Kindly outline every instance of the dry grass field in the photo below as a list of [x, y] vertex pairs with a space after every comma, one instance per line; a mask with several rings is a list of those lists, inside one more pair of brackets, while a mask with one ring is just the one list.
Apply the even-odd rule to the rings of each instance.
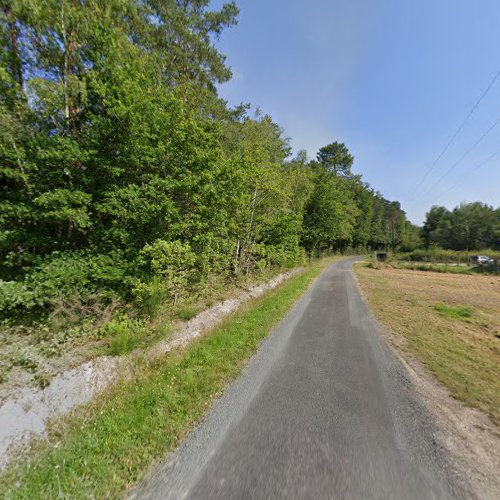
[[388, 268], [373, 269], [362, 264], [355, 267], [361, 287], [376, 317], [392, 331], [394, 343], [404, 350], [416, 356], [435, 376], [439, 381], [447, 386], [453, 396], [469, 405], [480, 409], [489, 415], [496, 424], [500, 426], [500, 278], [492, 276], [467, 275], [427, 272]]

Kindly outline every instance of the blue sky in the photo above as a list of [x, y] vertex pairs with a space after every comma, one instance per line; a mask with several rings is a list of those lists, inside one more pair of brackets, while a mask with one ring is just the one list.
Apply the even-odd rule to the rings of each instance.
[[500, 117], [500, 77], [446, 153], [422, 182], [424, 176], [481, 94], [500, 69], [500, 0], [239, 0], [240, 14], [238, 25], [223, 33], [218, 44], [234, 74], [232, 81], [220, 86], [220, 95], [232, 104], [247, 102], [260, 107], [282, 126], [295, 151], [306, 149], [312, 158], [321, 146], [336, 140], [345, 142], [355, 157], [355, 171], [390, 200], [399, 200], [412, 222], [421, 223], [431, 204], [441, 204], [451, 208], [463, 201], [482, 201], [496, 206], [500, 205], [500, 123], [464, 157], [464, 155]]

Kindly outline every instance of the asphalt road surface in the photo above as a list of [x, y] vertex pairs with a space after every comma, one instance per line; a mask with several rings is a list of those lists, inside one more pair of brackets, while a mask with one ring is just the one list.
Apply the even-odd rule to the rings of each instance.
[[355, 283], [352, 272], [352, 258], [330, 266], [263, 344], [243, 374], [216, 404], [203, 423], [166, 462], [153, 470], [132, 496], [139, 498], [238, 499], [289, 499], [300, 498], [323, 499], [390, 499], [467, 498], [467, 487], [458, 476], [445, 452], [435, 441], [436, 429], [429, 414], [419, 400], [403, 368], [381, 338]]

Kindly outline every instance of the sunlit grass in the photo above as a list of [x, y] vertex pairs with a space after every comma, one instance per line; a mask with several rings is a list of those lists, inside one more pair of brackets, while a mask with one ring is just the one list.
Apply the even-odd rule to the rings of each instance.
[[471, 307], [456, 305], [458, 306], [451, 306], [444, 304], [440, 303], [435, 305], [434, 309], [440, 314], [449, 318], [456, 319], [467, 319], [473, 317], [473, 311]]

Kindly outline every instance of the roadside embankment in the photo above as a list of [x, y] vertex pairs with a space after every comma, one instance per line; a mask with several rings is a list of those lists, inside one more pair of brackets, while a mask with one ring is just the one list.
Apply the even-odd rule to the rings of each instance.
[[[1, 476], [0, 496], [21, 497], [40, 496], [51, 498], [59, 495], [77, 497], [106, 497], [115, 496], [135, 483], [151, 463], [176, 447], [179, 441], [203, 415], [212, 402], [228, 383], [236, 377], [262, 340], [289, 310], [327, 263], [323, 261], [304, 269], [286, 273], [266, 284], [246, 292], [236, 302], [224, 305], [219, 304], [205, 323], [198, 318], [192, 319], [191, 327], [171, 338], [171, 345], [161, 344], [150, 350], [148, 356], [129, 364], [127, 377], [120, 378], [115, 385], [89, 405], [81, 407], [67, 418], [47, 427], [47, 439], [29, 452], [22, 461], [16, 461]], [[209, 335], [202, 336], [204, 325], [214, 326], [225, 318]]]
[[154, 360], [162, 357], [172, 350], [186, 345], [194, 339], [212, 328], [247, 301], [260, 296], [279, 285], [291, 277], [301, 272], [301, 268], [297, 268], [278, 275], [266, 282], [242, 291], [233, 298], [225, 300], [207, 309], [185, 323], [179, 323], [173, 333], [166, 339], [162, 340], [145, 350], [138, 350], [128, 355], [119, 357], [102, 356], [69, 370], [65, 370], [53, 378], [47, 388], [26, 387], [19, 389], [2, 401], [0, 408], [0, 468], [7, 466], [11, 456], [23, 450], [34, 436], [44, 436], [48, 422], [55, 418], [60, 418], [76, 407], [89, 402], [97, 395], [114, 383], [121, 377], [126, 377], [132, 365], [137, 363], [139, 359]]

